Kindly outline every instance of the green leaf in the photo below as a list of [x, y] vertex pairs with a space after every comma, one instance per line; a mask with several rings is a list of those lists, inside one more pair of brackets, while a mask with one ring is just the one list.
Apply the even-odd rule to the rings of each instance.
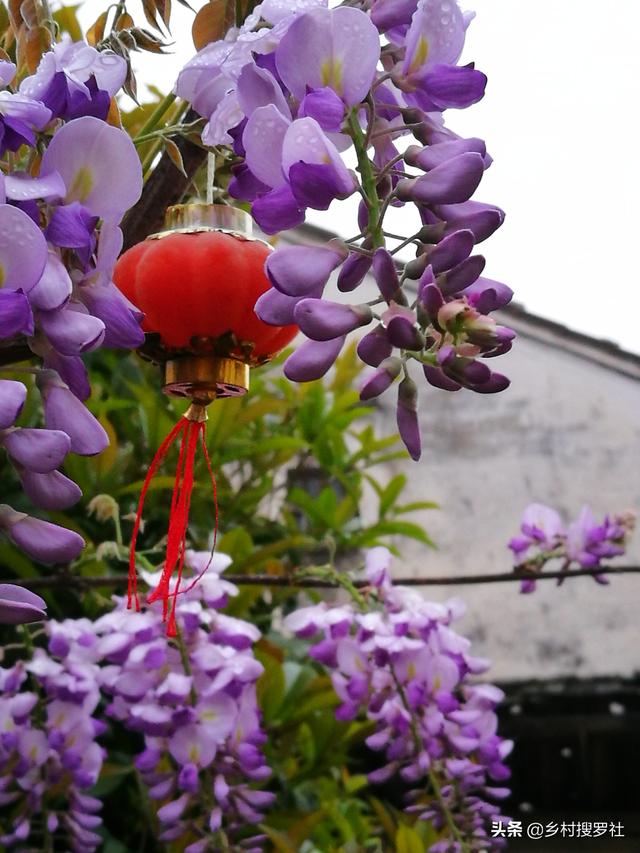
[[398, 827], [395, 839], [396, 853], [425, 853], [425, 848], [419, 835], [411, 828], [406, 825], [402, 825]]
[[397, 520], [389, 520], [379, 522], [364, 532], [359, 539], [363, 544], [372, 542], [384, 536], [399, 535], [414, 539], [430, 547], [437, 547], [422, 527], [416, 524], [409, 522]]
[[33, 577], [34, 575], [32, 562], [26, 556], [10, 543], [6, 541], [0, 541], [0, 564], [3, 570], [10, 569], [13, 574], [18, 577], [25, 578]]
[[263, 673], [257, 683], [257, 694], [259, 705], [262, 710], [266, 724], [275, 719], [284, 699], [285, 693], [285, 677], [282, 664], [263, 648], [258, 646], [255, 650], [256, 657], [265, 668]]
[[54, 12], [52, 16], [54, 20], [60, 28], [61, 32], [68, 32], [73, 41], [81, 41], [83, 38], [82, 30], [77, 19], [77, 11], [80, 7], [80, 3], [75, 5], [63, 6]]
[[98, 781], [91, 791], [92, 795], [100, 798], [114, 791], [125, 779], [125, 778], [133, 773], [133, 767], [107, 762], [102, 767]]
[[440, 507], [438, 503], [430, 501], [420, 501], [402, 505], [397, 505], [394, 509], [395, 514], [403, 514], [420, 510], [431, 509], [439, 509]]
[[276, 851], [279, 853], [298, 853], [298, 847], [291, 843], [286, 835], [272, 827], [262, 825], [261, 827], [263, 831], [269, 838], [272, 842]]
[[384, 489], [380, 497], [379, 510], [379, 516], [384, 517], [391, 508], [398, 497], [405, 487], [407, 482], [407, 477], [403, 474], [399, 474], [392, 478]]

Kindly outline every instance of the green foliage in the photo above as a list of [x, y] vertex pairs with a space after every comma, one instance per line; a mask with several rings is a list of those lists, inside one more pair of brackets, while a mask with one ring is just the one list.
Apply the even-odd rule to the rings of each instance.
[[[217, 479], [220, 514], [219, 550], [233, 557], [232, 573], [288, 573], [327, 561], [331, 554], [355, 568], [361, 548], [383, 543], [398, 548], [405, 537], [432, 544], [422, 525], [408, 519], [409, 515], [435, 506], [431, 503], [402, 504], [407, 477], [398, 474], [386, 485], [379, 481], [380, 463], [404, 456], [395, 438], [378, 438], [365, 420], [371, 409], [360, 404], [352, 388], [360, 368], [352, 350], [346, 350], [331, 381], [294, 385], [281, 376], [280, 361], [252, 373], [252, 388], [246, 397], [221, 400], [210, 406], [207, 441]], [[89, 406], [110, 435], [111, 445], [103, 454], [90, 459], [69, 455], [64, 471], [82, 487], [84, 500], [68, 511], [49, 514], [53, 520], [79, 530], [89, 545], [72, 572], [85, 576], [100, 576], [124, 572], [128, 557], [126, 545], [147, 467], [156, 448], [184, 410], [185, 404], [161, 395], [157, 370], [137, 357], [102, 351], [89, 357], [93, 392]], [[162, 559], [162, 542], [168, 524], [168, 500], [173, 484], [174, 454], [153, 481], [145, 507], [145, 527], [138, 544], [143, 558], [157, 565]], [[202, 459], [198, 463], [189, 530], [191, 548], [206, 549], [210, 545], [215, 516], [210, 482]], [[0, 543], [0, 558], [11, 574], [26, 577], [40, 570], [7, 542]], [[0, 474], [8, 484], [4, 500], [19, 509], [30, 509], [5, 456], [0, 462]], [[117, 523], [87, 513], [88, 502], [96, 495], [110, 495], [120, 509]], [[34, 393], [22, 419], [22, 425], [37, 424], [41, 417]], [[367, 493], [378, 514], [367, 523], [362, 516]], [[246, 595], [247, 601], [260, 595], [259, 589]], [[64, 614], [69, 615], [67, 591]], [[101, 590], [93, 596], [99, 606]]]

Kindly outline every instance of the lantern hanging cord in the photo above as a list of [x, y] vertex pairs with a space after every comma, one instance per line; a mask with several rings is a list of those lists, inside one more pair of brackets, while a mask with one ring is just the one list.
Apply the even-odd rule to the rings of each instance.
[[[176, 636], [176, 605], [178, 595], [188, 591], [198, 582], [212, 562], [217, 539], [218, 519], [217, 487], [205, 440], [206, 416], [205, 405], [194, 401], [187, 412], [169, 433], [158, 449], [145, 478], [137, 509], [129, 557], [129, 565], [127, 607], [141, 610], [137, 589], [136, 547], [146, 495], [157, 470], [173, 444], [179, 440], [179, 451], [171, 503], [165, 558], [160, 579], [155, 588], [146, 599], [149, 604], [161, 599], [163, 606], [163, 618], [167, 625], [167, 636]], [[200, 443], [212, 485], [215, 514], [214, 536], [211, 554], [208, 565], [185, 589], [181, 589], [186, 551], [187, 528], [194, 481], [195, 455]], [[175, 584], [171, 590], [171, 581], [175, 577]]]
[[215, 162], [215, 155], [213, 152], [209, 152], [207, 158], [207, 168], [206, 191], [206, 201], [209, 205], [213, 204], [215, 176], [216, 163]]

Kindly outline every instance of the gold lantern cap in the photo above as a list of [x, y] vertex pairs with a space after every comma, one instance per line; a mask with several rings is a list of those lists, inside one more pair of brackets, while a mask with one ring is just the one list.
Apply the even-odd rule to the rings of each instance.
[[221, 204], [210, 204], [199, 202], [173, 205], [166, 209], [163, 230], [146, 239], [159, 239], [170, 234], [179, 233], [196, 233], [210, 231], [218, 231], [231, 234], [242, 239], [253, 239], [253, 223], [250, 214], [243, 210], [229, 205]]

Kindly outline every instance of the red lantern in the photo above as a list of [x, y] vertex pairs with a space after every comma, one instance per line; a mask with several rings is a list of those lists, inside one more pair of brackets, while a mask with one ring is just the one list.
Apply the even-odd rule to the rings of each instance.
[[[297, 326], [276, 327], [265, 324], [253, 312], [257, 299], [270, 287], [263, 265], [271, 249], [266, 243], [251, 237], [251, 218], [241, 210], [222, 205], [189, 204], [168, 208], [164, 230], [125, 252], [115, 267], [114, 281], [126, 297], [146, 315], [142, 326], [148, 334], [141, 354], [163, 366], [165, 393], [191, 399], [190, 407], [159, 448], [149, 468], [140, 497], [130, 550], [128, 606], [139, 608], [135, 559], [135, 550], [145, 496], [155, 472], [172, 444], [180, 438], [179, 458], [173, 492], [164, 568], [160, 582], [148, 600], [162, 599], [170, 636], [175, 634], [175, 607], [180, 588], [186, 543], [186, 534], [197, 447], [200, 443], [212, 480], [217, 530], [217, 506], [215, 482], [205, 442], [206, 406], [216, 398], [243, 395], [249, 388], [249, 368], [267, 362], [295, 337]], [[175, 587], [170, 589], [171, 576], [177, 572]], [[169, 599], [174, 601], [169, 613]]]

